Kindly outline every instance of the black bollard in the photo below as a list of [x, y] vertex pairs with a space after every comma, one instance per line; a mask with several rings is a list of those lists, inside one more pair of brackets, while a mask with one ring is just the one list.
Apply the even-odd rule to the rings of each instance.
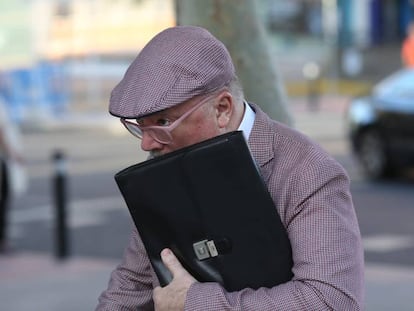
[[66, 158], [64, 154], [61, 150], [56, 150], [53, 155], [54, 168], [53, 187], [54, 198], [56, 217], [56, 224], [55, 249], [55, 255], [57, 259], [62, 260], [66, 259], [69, 254], [68, 236], [67, 219], [67, 169]]

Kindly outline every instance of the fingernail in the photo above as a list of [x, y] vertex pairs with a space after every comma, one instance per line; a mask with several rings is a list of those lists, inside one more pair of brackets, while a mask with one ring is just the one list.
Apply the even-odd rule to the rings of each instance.
[[171, 254], [171, 250], [167, 248], [165, 249], [163, 249], [161, 253], [162, 256], [169, 256]]

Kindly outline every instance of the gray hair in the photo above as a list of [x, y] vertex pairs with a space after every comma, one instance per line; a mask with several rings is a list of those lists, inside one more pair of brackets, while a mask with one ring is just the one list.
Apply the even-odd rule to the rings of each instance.
[[240, 104], [245, 100], [244, 98], [244, 94], [242, 86], [237, 76], [235, 74], [234, 76], [226, 85], [233, 97], [236, 102]]

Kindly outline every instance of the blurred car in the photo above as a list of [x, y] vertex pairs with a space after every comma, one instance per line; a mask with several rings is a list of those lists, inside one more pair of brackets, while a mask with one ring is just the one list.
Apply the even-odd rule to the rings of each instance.
[[346, 113], [346, 121], [348, 136], [353, 152], [358, 160], [365, 175], [372, 179], [377, 179], [396, 175], [400, 169], [414, 165], [414, 69], [402, 69], [387, 77], [374, 86], [370, 95], [353, 98], [349, 103]]

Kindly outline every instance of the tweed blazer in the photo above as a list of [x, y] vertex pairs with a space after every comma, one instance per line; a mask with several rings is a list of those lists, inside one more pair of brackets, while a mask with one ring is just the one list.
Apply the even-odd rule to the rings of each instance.
[[[189, 288], [184, 309], [194, 311], [219, 310], [285, 310], [362, 310], [364, 294], [364, 264], [361, 237], [349, 187], [349, 179], [343, 168], [326, 152], [316, 143], [297, 131], [271, 119], [255, 104], [250, 104], [257, 114], [248, 143], [291, 241], [293, 261], [293, 277], [291, 281], [271, 288], [261, 288], [254, 290], [248, 288], [235, 292], [227, 292], [218, 283], [195, 283]], [[121, 264], [112, 272], [107, 290], [101, 294], [96, 310], [153, 310], [152, 289], [159, 284], [137, 232], [134, 228]]]

